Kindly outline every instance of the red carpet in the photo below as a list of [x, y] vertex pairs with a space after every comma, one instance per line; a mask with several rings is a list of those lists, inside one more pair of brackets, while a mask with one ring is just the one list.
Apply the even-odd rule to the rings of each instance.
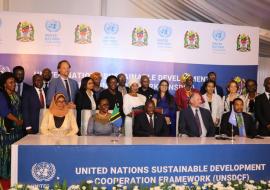
[[8, 190], [10, 187], [10, 179], [0, 179], [0, 182], [3, 188], [3, 190]]

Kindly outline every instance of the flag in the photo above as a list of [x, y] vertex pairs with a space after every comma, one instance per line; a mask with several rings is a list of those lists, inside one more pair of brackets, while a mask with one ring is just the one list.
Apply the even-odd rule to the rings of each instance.
[[122, 118], [120, 113], [119, 108], [116, 104], [113, 110], [112, 114], [110, 118], [110, 122], [115, 126], [117, 127], [121, 127], [122, 125]]
[[234, 110], [233, 107], [229, 118], [229, 123], [233, 125], [233, 126], [237, 126], [237, 124], [236, 115]]

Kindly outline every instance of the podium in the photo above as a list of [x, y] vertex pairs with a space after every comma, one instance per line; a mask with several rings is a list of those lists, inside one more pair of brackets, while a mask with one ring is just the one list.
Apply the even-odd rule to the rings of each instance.
[[114, 184], [120, 184], [129, 186], [131, 184], [141, 184], [150, 185], [161, 182], [176, 183], [191, 183], [195, 181], [201, 183], [236, 180], [270, 180], [270, 138], [260, 139], [251, 139], [239, 137], [233, 141], [227, 140], [216, 140], [215, 138], [161, 137], [120, 137], [118, 141], [115, 141], [114, 137], [74, 136], [76, 137], [52, 137], [36, 135], [29, 135], [12, 145], [12, 184], [19, 183], [35, 184], [41, 187], [49, 184], [51, 185], [58, 179], [67, 181], [68, 185], [77, 184], [85, 180], [90, 180], [99, 185], [110, 187]]

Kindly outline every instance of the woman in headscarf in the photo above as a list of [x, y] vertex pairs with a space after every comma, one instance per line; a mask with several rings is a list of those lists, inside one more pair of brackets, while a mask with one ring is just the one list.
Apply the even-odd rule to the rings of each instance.
[[53, 99], [49, 108], [45, 113], [43, 118], [42, 121], [40, 129], [41, 134], [45, 135], [54, 136], [72, 136], [77, 135], [78, 131], [78, 127], [76, 121], [76, 119], [72, 110], [73, 109], [69, 109], [68, 105], [67, 105], [65, 96], [61, 93], [57, 93], [53, 98]]
[[15, 83], [15, 78], [11, 72], [6, 72], [1, 75], [0, 84], [1, 88], [0, 95], [0, 106], [1, 104], [0, 113], [0, 170], [0, 178], [6, 179], [10, 179], [11, 165], [11, 144], [12, 144], [23, 137], [23, 130], [22, 125], [23, 123], [21, 109], [21, 104], [19, 96], [16, 94], [15, 89], [16, 84]]
[[[193, 77], [192, 75], [188, 73], [184, 73], [183, 76], [182, 74], [180, 80], [181, 84], [185, 87], [181, 87], [176, 91], [175, 96], [175, 101], [177, 105], [178, 109], [179, 110], [186, 109], [188, 106], [190, 96], [195, 92], [200, 94], [200, 91], [194, 88], [193, 87]], [[204, 103], [203, 99], [202, 97], [202, 100]]]
[[125, 123], [125, 136], [132, 137], [132, 109], [134, 108], [143, 107], [146, 101], [146, 97], [140, 94], [138, 94], [138, 90], [140, 86], [140, 84], [138, 80], [134, 78], [135, 79], [130, 79], [128, 83], [130, 90], [128, 94], [124, 95], [123, 100], [123, 109], [125, 116], [126, 114]]

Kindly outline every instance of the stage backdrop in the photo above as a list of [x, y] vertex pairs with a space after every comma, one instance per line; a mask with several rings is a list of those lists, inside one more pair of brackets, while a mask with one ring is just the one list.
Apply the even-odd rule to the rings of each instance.
[[178, 88], [180, 75], [185, 72], [189, 72], [194, 75], [195, 87], [200, 87], [209, 71], [215, 71], [218, 76], [218, 83], [224, 86], [232, 77], [239, 76], [245, 78], [257, 79], [259, 32], [258, 28], [242, 26], [171, 20], [146, 19], [99, 17], [72, 15], [40, 14], [1, 12], [0, 19], [0, 71], [8, 71], [17, 65], [22, 65], [26, 71], [26, 81], [31, 83], [31, 77], [34, 73], [39, 72], [47, 66], [53, 71], [54, 77], [58, 77], [56, 66], [60, 60], [65, 59], [69, 60], [72, 66], [71, 71], [71, 77], [79, 81], [84, 77], [95, 71], [100, 71], [105, 79], [110, 74], [126, 73], [127, 78], [135, 77], [139, 78], [143, 74], [149, 75], [152, 85], [155, 89], [160, 79], [168, 79], [171, 85], [169, 89], [173, 91]]

